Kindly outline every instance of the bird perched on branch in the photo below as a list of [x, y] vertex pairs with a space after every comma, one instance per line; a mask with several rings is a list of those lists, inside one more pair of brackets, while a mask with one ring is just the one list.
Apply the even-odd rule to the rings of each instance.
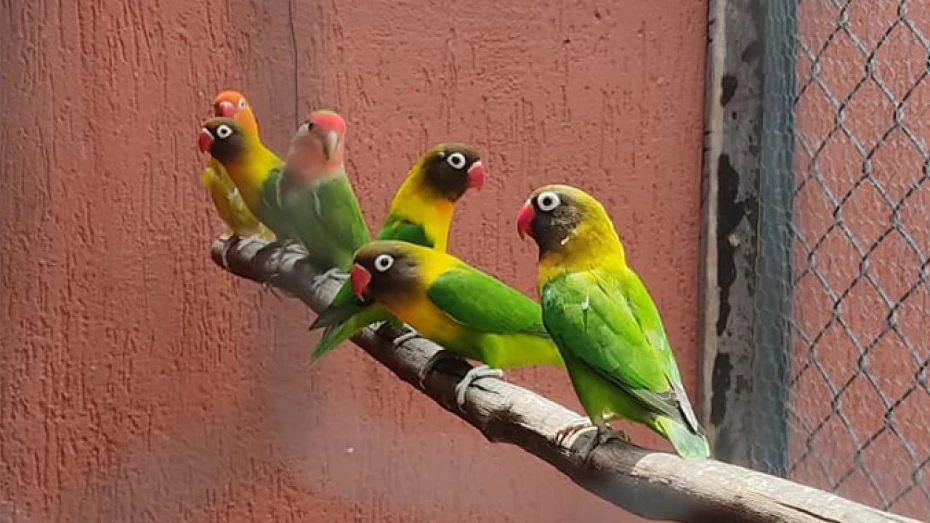
[[256, 133], [249, 132], [232, 118], [224, 117], [215, 117], [206, 122], [200, 132], [198, 142], [201, 152], [207, 152], [222, 165], [229, 177], [235, 184], [242, 198], [252, 213], [276, 235], [279, 240], [294, 240], [298, 238], [286, 216], [280, 208], [278, 194], [278, 186], [283, 170], [283, 161], [269, 149], [265, 147]]
[[312, 112], [299, 127], [291, 141], [279, 187], [279, 201], [283, 212], [309, 253], [308, 259], [318, 271], [324, 271], [327, 276], [347, 271], [357, 248], [370, 240], [370, 234], [346, 171], [344, 160], [346, 122], [340, 115], [327, 109]]
[[[256, 218], [244, 202], [234, 182], [230, 179], [223, 166], [219, 161], [211, 157], [201, 176], [201, 182], [208, 190], [218, 214], [227, 226], [222, 238], [227, 238], [233, 235], [244, 237], [256, 236], [266, 240], [274, 240], [274, 234]], [[251, 108], [246, 99], [241, 93], [234, 91], [223, 91], [216, 96], [213, 102], [214, 116], [233, 118], [245, 131], [258, 135], [258, 125]]]
[[[360, 248], [356, 253], [350, 280], [353, 292], [360, 300], [373, 299], [383, 306], [393, 315], [411, 326], [424, 337], [438, 343], [458, 355], [485, 363], [470, 370], [456, 388], [457, 401], [460, 407], [464, 404], [466, 390], [472, 381], [485, 377], [502, 375], [500, 369], [542, 364], [550, 364], [564, 367], [557, 348], [543, 326], [539, 305], [527, 296], [456, 258], [437, 250], [401, 241], [374, 241]], [[421, 382], [438, 359], [434, 357], [420, 374]]]
[[[480, 189], [486, 176], [486, 171], [476, 150], [464, 144], [448, 143], [436, 145], [425, 152], [411, 168], [393, 200], [384, 223], [377, 237], [380, 240], [401, 240], [445, 252], [456, 203], [470, 188]], [[317, 317], [309, 329], [326, 328], [312, 355], [313, 362], [366, 326], [375, 323], [395, 320], [381, 304], [359, 299], [353, 292], [347, 281], [338, 291], [329, 307]], [[416, 336], [416, 332], [395, 339], [396, 346]]]
[[599, 434], [581, 451], [586, 457], [596, 445], [610, 437], [607, 424], [610, 419], [623, 418], [644, 424], [670, 441], [680, 456], [694, 458], [709, 457], [709, 447], [689, 401], [657, 309], [639, 277], [626, 263], [623, 247], [610, 219], [601, 204], [581, 190], [563, 185], [550, 185], [535, 190], [518, 213], [517, 222], [518, 234], [532, 236], [539, 248], [538, 283], [544, 325], [561, 351], [575, 391], [591, 422], [566, 427], [560, 435], [566, 436], [594, 423]]

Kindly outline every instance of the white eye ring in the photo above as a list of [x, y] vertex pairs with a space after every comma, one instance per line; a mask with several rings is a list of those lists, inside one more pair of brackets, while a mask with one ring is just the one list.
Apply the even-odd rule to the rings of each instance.
[[222, 124], [216, 128], [216, 134], [219, 139], [224, 139], [228, 138], [233, 134], [233, 130], [228, 125]]
[[239, 109], [245, 109], [247, 105], [246, 101], [244, 98], [240, 98], [238, 105]]
[[467, 162], [465, 156], [461, 153], [456, 152], [448, 156], [446, 160], [449, 165], [456, 170], [460, 170], [464, 168]]
[[559, 196], [555, 192], [547, 191], [540, 194], [537, 198], [537, 207], [544, 212], [550, 212], [559, 206], [561, 202]]
[[391, 268], [394, 262], [394, 258], [387, 254], [381, 254], [375, 258], [374, 263], [374, 268], [378, 271], [383, 273]]

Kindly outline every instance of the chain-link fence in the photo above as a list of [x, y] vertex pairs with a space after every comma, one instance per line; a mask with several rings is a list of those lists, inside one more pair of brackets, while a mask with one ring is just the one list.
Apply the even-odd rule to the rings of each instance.
[[784, 467], [788, 477], [881, 508], [924, 519], [930, 516], [930, 279], [930, 37], [930, 0], [798, 0], [793, 7], [794, 25], [793, 180], [790, 232], [789, 356], [787, 369], [787, 436]]

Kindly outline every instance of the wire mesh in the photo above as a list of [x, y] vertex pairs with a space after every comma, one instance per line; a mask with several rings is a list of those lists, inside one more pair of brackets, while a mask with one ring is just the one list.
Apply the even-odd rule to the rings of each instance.
[[791, 217], [791, 307], [787, 324], [791, 336], [788, 375], [787, 477], [887, 510], [923, 519], [930, 516], [930, 397], [927, 372], [930, 361], [930, 101], [930, 0], [798, 0], [795, 72], [793, 206]]

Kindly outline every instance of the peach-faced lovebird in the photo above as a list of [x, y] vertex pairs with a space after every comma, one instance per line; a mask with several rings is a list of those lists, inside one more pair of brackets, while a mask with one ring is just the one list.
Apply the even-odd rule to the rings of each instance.
[[[223, 166], [219, 161], [211, 157], [201, 176], [202, 184], [207, 188], [219, 216], [227, 224], [227, 231], [223, 234], [224, 238], [234, 235], [244, 237], [256, 236], [268, 240], [274, 240], [274, 235], [253, 214], [243, 200], [234, 182], [230, 179]], [[245, 131], [258, 134], [257, 122], [250, 106], [243, 95], [235, 91], [223, 91], [217, 95], [213, 102], [214, 116], [234, 118]]]
[[292, 138], [279, 188], [281, 207], [291, 224], [292, 230], [297, 234], [309, 253], [308, 259], [319, 272], [329, 275], [348, 271], [355, 250], [371, 238], [346, 170], [344, 160], [346, 122], [339, 114], [326, 110], [318, 110], [309, 115]]
[[[463, 405], [467, 388], [472, 381], [489, 376], [500, 376], [500, 369], [541, 364], [564, 366], [557, 348], [544, 328], [539, 305], [527, 296], [452, 256], [434, 249], [400, 241], [374, 241], [357, 250], [349, 281], [354, 294], [361, 300], [373, 299], [397, 318], [414, 328], [420, 335], [441, 345], [457, 355], [485, 363], [472, 369], [456, 387], [458, 406]], [[421, 380], [430, 369], [429, 363], [421, 375]]]
[[[521, 236], [530, 235], [539, 248], [538, 285], [545, 327], [559, 347], [576, 393], [598, 434], [582, 451], [585, 457], [608, 436], [607, 421], [620, 417], [642, 423], [669, 440], [682, 457], [697, 458], [709, 456], [709, 446], [688, 399], [657, 308], [637, 274], [627, 265], [623, 247], [610, 219], [600, 203], [579, 189], [562, 185], [550, 185], [535, 190], [518, 213], [517, 226]], [[567, 434], [579, 430], [582, 424], [567, 428]]]
[[[487, 174], [476, 150], [464, 144], [447, 143], [436, 145], [425, 152], [411, 168], [393, 199], [387, 217], [376, 239], [383, 240], [401, 240], [445, 252], [456, 203], [469, 188], [480, 189]], [[381, 305], [358, 299], [352, 292], [349, 284], [345, 283], [337, 293], [328, 309], [320, 314], [310, 329], [326, 328], [313, 353], [312, 360], [316, 360], [369, 324], [395, 319]], [[415, 336], [415, 332], [395, 339], [395, 346]]]

